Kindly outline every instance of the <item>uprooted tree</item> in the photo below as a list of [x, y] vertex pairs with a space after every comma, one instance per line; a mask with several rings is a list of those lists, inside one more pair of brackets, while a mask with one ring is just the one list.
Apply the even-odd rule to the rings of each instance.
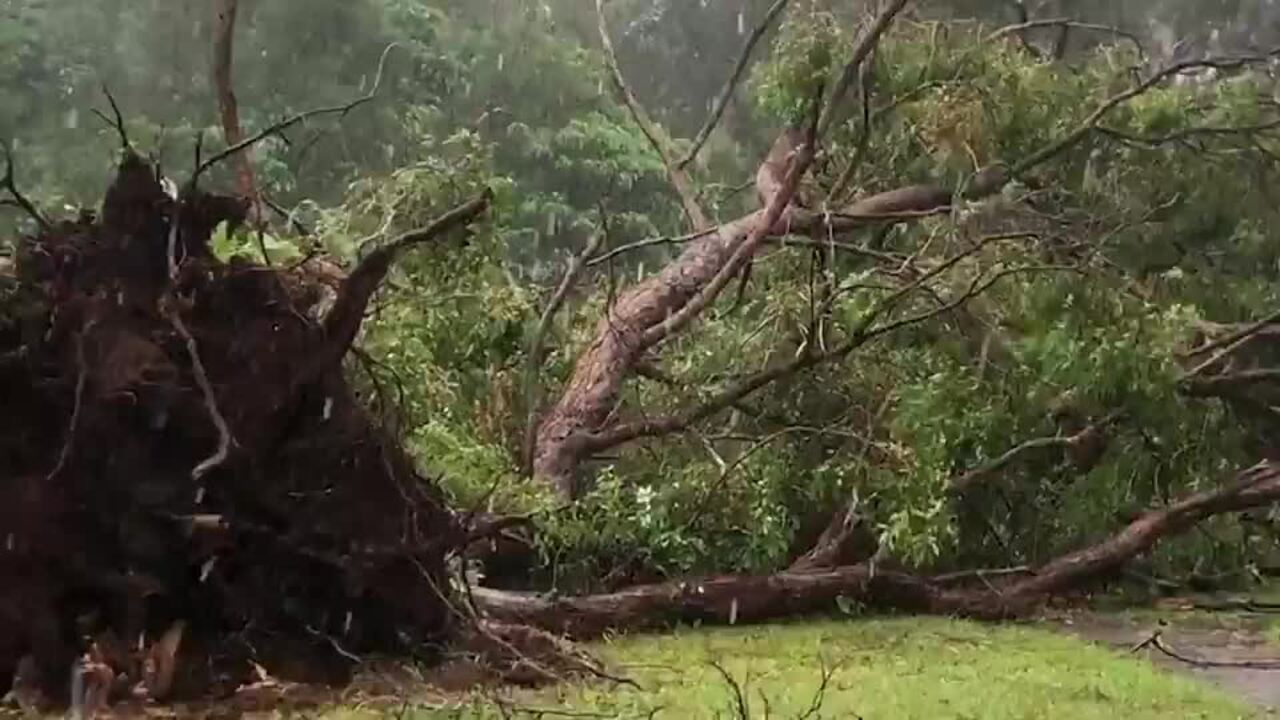
[[[472, 606], [494, 618], [584, 636], [675, 621], [752, 622], [856, 602], [867, 606], [1003, 618], [1117, 572], [1164, 537], [1280, 499], [1277, 469], [1267, 460], [1235, 473], [1222, 462], [1202, 462], [1204, 474], [1155, 506], [1113, 519], [1116, 528], [1019, 564], [1008, 537], [1023, 519], [1008, 478], [1042, 474], [1045, 485], [1067, 487], [1100, 466], [1100, 458], [1121, 441], [1163, 458], [1171, 442], [1143, 425], [1169, 406], [1133, 407], [1119, 392], [1084, 398], [1018, 393], [1044, 420], [966, 452], [905, 452], [884, 421], [897, 377], [872, 376], [853, 392], [811, 401], [894, 347], [886, 365], [920, 363], [954, 404], [976, 401], [984, 377], [1082, 370], [1060, 359], [1114, 351], [1143, 333], [1171, 349], [1162, 370], [1180, 369], [1175, 401], [1211, 398], [1221, 409], [1214, 429], [1235, 423], [1255, 442], [1249, 452], [1269, 450], [1276, 318], [1199, 323], [1190, 347], [1153, 311], [1100, 337], [1102, 347], [1026, 351], [1021, 335], [1033, 333], [998, 313], [998, 304], [1096, 302], [1110, 292], [1139, 308], [1176, 263], [1133, 274], [1113, 258], [1113, 238], [1171, 213], [1187, 191], [1177, 176], [1124, 182], [1123, 167], [1189, 153], [1208, 164], [1247, 161], [1259, 180], [1240, 194], [1265, 194], [1279, 126], [1263, 54], [1150, 63], [1126, 47], [1076, 66], [1055, 48], [1040, 50], [1033, 33], [1098, 32], [1098, 27], [1051, 20], [987, 31], [910, 18], [906, 0], [886, 0], [855, 36], [816, 9], [775, 0], [747, 36], [739, 59], [692, 143], [680, 143], [650, 115], [628, 83], [599, 1], [596, 23], [609, 79], [626, 113], [660, 160], [690, 231], [682, 253], [649, 277], [619, 291], [614, 264], [657, 241], [610, 248], [608, 202], [601, 202], [599, 231], [538, 314], [524, 361], [526, 407], [508, 401], [507, 365], [491, 375], [493, 426], [533, 418], [509, 433], [507, 448], [535, 482], [556, 489], [558, 509], [581, 506], [594, 490], [607, 455], [651, 442], [703, 450], [716, 471], [681, 516], [683, 529], [713, 514], [716, 502], [743, 493], [743, 468], [776, 442], [811, 437], [812, 477], [827, 454], [850, 448], [921, 494], [901, 502], [886, 528], [872, 526], [874, 492], [862, 493], [863, 478], [832, 483], [844, 496], [815, 504], [801, 543], [757, 574], [672, 578], [622, 568], [598, 584], [621, 590], [560, 600], [488, 589], [455, 592], [445, 559], [498, 552], [506, 530], [546, 516], [496, 517], [447, 509], [439, 484], [423, 476], [342, 370], [393, 262], [406, 250], [478, 219], [494, 201], [486, 192], [442, 215], [437, 222], [386, 238], [396, 211], [377, 219], [379, 248], [355, 261], [349, 273], [325, 271], [320, 257], [282, 267], [261, 243], [260, 190], [247, 149], [317, 114], [343, 115], [375, 97], [383, 75], [354, 103], [302, 114], [252, 134], [240, 127], [230, 86], [235, 2], [220, 2], [213, 72], [226, 148], [202, 157], [175, 197], [131, 149], [119, 114], [113, 123], [127, 149], [99, 216], [49, 219], [25, 197], [8, 162], [5, 203], [32, 219], [0, 309], [0, 678], [31, 673], [60, 692], [72, 658], [109, 673], [104, 684], [157, 698], [244, 679], [253, 662], [285, 677], [342, 679], [353, 660], [370, 652], [416, 654], [452, 638]], [[700, 161], [761, 46], [784, 17], [776, 55], [759, 85], [788, 124], [754, 175], [759, 208], [737, 219], [718, 220], [700, 183]], [[577, 283], [599, 267], [609, 270], [594, 336], [576, 350], [576, 361], [555, 403], [538, 408], [553, 329]], [[963, 542], [1019, 565], [997, 573], [930, 573], [903, 542], [922, 523], [958, 526]], [[714, 319], [773, 328], [692, 383], [670, 369]], [[264, 264], [213, 256], [209, 239], [250, 224]], [[197, 182], [223, 163], [234, 163], [237, 198], [205, 194]], [[949, 439], [972, 430], [940, 416], [914, 426]], [[761, 275], [787, 262], [781, 294], [760, 298]], [[1097, 278], [1096, 293], [1028, 278]], [[946, 361], [900, 351], [913, 344], [939, 346]], [[1208, 71], [1217, 75], [1192, 82], [1184, 97], [1169, 89]], [[1224, 91], [1197, 98], [1194, 82]], [[1120, 381], [1145, 380], [1140, 364]], [[943, 98], [913, 115], [913, 103]], [[810, 405], [778, 401], [803, 393]]]
[[[848, 199], [874, 125], [871, 117], [932, 88], [928, 82], [872, 108], [867, 65], [908, 2], [887, 0], [862, 28], [833, 77], [823, 68], [811, 77], [807, 119], [781, 133], [755, 177], [761, 209], [731, 222], [714, 223], [701, 207], [688, 170], [739, 79], [756, 42], [788, 3], [776, 3], [751, 37], [706, 126], [683, 158], [666, 131], [652, 120], [628, 86], [611, 42], [603, 2], [596, 3], [602, 45], [616, 93], [661, 159], [692, 228], [685, 251], [659, 272], [610, 299], [591, 341], [581, 349], [562, 393], [538, 420], [536, 442], [525, 445], [532, 474], [570, 502], [585, 492], [591, 458], [641, 440], [690, 436], [707, 442], [701, 431], [771, 387], [823, 366], [850, 362], [859, 350], [890, 334], [914, 332], [938, 320], [950, 321], [981, 363], [1001, 362], [1002, 330], [983, 332], [982, 295], [1006, 278], [1022, 274], [1100, 272], [1101, 249], [1086, 240], [1072, 252], [1026, 252], [1018, 243], [1040, 243], [1054, 233], [1049, 213], [1037, 210], [1035, 196], [1053, 196], [1054, 174], [1078, 171], [1050, 167], [1058, 158], [1092, 142], [1208, 152], [1194, 140], [1213, 137], [1236, 138], [1266, 154], [1256, 136], [1277, 126], [1269, 111], [1248, 126], [1204, 125], [1166, 134], [1136, 135], [1111, 126], [1112, 117], [1151, 92], [1199, 71], [1213, 76], [1265, 65], [1274, 54], [1209, 57], [1135, 68], [1132, 80], [1108, 87], [1092, 108], [1020, 157], [978, 160], [962, 138], [950, 138], [975, 161], [957, 182], [918, 183]], [[835, 606], [840, 596], [880, 606], [997, 617], [1028, 611], [1038, 599], [1110, 576], [1165, 535], [1182, 531], [1215, 514], [1275, 503], [1274, 470], [1265, 463], [1224, 486], [1128, 517], [1132, 523], [1097, 545], [1022, 571], [1026, 577], [977, 590], [953, 590], [928, 579], [877, 568], [886, 551], [870, 541], [856, 502], [839, 506], [814, 546], [781, 574], [687, 579], [556, 601], [485, 591], [481, 603], [495, 615], [589, 636], [608, 628], [647, 626], [676, 619], [735, 622]], [[810, 276], [809, 320], [764, 368], [692, 392], [699, 399], [656, 410], [627, 402], [626, 385], [638, 379], [663, 383], [687, 398], [691, 390], [658, 369], [659, 352], [710, 310], [739, 276], [737, 308], [749, 281], [752, 263], [765, 247], [781, 242], [814, 249], [820, 269]], [[1124, 409], [1082, 419], [1066, 406], [1059, 435], [1029, 439], [986, 463], [956, 472], [946, 493], [958, 501], [1018, 460], [1049, 450], [1063, 454], [1083, 473], [1094, 467]], [[1239, 373], [1229, 356], [1257, 340], [1266, 322], [1223, 330], [1190, 353], [1182, 392], [1249, 403], [1247, 396], [1274, 375], [1269, 367]], [[844, 241], [854, 233], [886, 230], [940, 216], [956, 218], [939, 232], [951, 239], [898, 254]], [[1056, 62], [1019, 34], [1034, 27], [1072, 29], [1067, 21], [1027, 22], [976, 37], [984, 44], [1014, 43], [1041, 62]], [[843, 171], [821, 177], [822, 196], [798, 192], [817, 157]], [[836, 275], [828, 258], [845, 252], [871, 260], [850, 281]], [[860, 137], [851, 142], [847, 131], [825, 148], [823, 140], [845, 126], [849, 105], [861, 105]], [[595, 243], [573, 262], [564, 282], [569, 285], [598, 249]], [[852, 316], [832, 309], [851, 295], [871, 296]], [[1122, 279], [1123, 291], [1143, 296], [1142, 284]], [[707, 445], [726, 477], [740, 461], [728, 464]], [[1003, 202], [1014, 184], [1022, 200]], [[856, 104], [847, 97], [856, 86], [864, 94]]]
[[[375, 650], [413, 652], [448, 636], [453, 625], [444, 557], [460, 540], [458, 524], [428, 480], [365, 410], [344, 378], [343, 363], [371, 297], [397, 254], [481, 217], [490, 200], [479, 196], [420, 232], [395, 238], [369, 255], [339, 286], [328, 313], [315, 314], [324, 289], [305, 264], [285, 270], [218, 262], [207, 242], [216, 225], [243, 223], [246, 203], [200, 192], [193, 183], [176, 199], [163, 192], [155, 169], [127, 149], [100, 216], [48, 222], [20, 247], [15, 305], [6, 308], [0, 381], [6, 409], [0, 434], [0, 503], [6, 538], [0, 565], [0, 672], [11, 678], [21, 658], [30, 658], [45, 688], [65, 688], [71, 664], [89, 637], [99, 660], [155, 698], [243, 679], [247, 658], [317, 679], [342, 677], [348, 653]], [[184, 657], [160, 663], [179, 678], [141, 669], [175, 625]]]

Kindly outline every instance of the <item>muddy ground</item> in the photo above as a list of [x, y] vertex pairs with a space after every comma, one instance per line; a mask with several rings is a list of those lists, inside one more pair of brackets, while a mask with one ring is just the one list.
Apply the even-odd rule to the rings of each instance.
[[1126, 611], [1076, 610], [1058, 613], [1044, 619], [1050, 625], [1090, 641], [1100, 643], [1151, 661], [1159, 667], [1216, 685], [1230, 694], [1271, 713], [1280, 714], [1280, 669], [1266, 669], [1217, 666], [1199, 667], [1172, 657], [1154, 648], [1134, 649], [1159, 631], [1165, 645], [1179, 654], [1194, 659], [1228, 663], [1280, 661], [1280, 635], [1269, 629], [1280, 626], [1280, 612], [1211, 612], [1194, 609], [1191, 603], [1174, 603], [1162, 607]]

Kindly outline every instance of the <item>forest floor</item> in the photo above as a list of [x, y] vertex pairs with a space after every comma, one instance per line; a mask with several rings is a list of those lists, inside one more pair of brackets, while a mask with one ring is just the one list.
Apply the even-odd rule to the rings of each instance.
[[[1038, 623], [994, 625], [934, 618], [879, 618], [796, 622], [753, 627], [687, 629], [664, 635], [636, 636], [594, 645], [593, 649], [640, 688], [594, 683], [572, 684], [461, 701], [444, 699], [393, 715], [418, 718], [586, 717], [599, 718], [737, 718], [737, 685], [750, 718], [854, 718], [894, 720], [1065, 718], [1072, 720], [1174, 718], [1275, 718], [1265, 706], [1280, 694], [1280, 672], [1246, 671], [1244, 676], [1215, 670], [1198, 679], [1184, 666], [1153, 656], [1150, 663], [1128, 650], [1149, 636], [1161, 617], [1168, 617], [1163, 633], [1169, 645], [1204, 658], [1269, 650], [1280, 656], [1280, 644], [1267, 644], [1265, 626], [1250, 620], [1211, 618], [1202, 613], [1083, 612], [1054, 616]], [[387, 712], [350, 706], [324, 715], [327, 720], [385, 717]], [[821, 708], [806, 717], [821, 692]], [[831, 673], [823, 691], [824, 668]]]

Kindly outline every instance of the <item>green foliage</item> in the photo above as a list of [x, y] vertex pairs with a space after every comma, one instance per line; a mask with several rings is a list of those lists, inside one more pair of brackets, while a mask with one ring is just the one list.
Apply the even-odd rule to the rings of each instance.
[[790, 124], [798, 125], [812, 106], [817, 93], [827, 82], [848, 39], [847, 33], [842, 37], [839, 22], [835, 14], [821, 7], [819, 3], [810, 1], [799, 4], [783, 24], [775, 41], [771, 60], [758, 71], [753, 83], [755, 96], [763, 111]]
[[302, 254], [297, 245], [287, 240], [281, 239], [266, 231], [260, 233], [248, 228], [242, 227], [231, 233], [225, 220], [215, 228], [209, 240], [209, 247], [215, 258], [223, 262], [229, 262], [235, 259], [261, 262], [264, 251], [271, 262], [287, 263], [301, 258]]
[[[618, 417], [675, 412], [809, 348], [831, 348], [917, 270], [935, 267], [989, 233], [1029, 227], [1034, 235], [974, 252], [929, 293], [910, 292], [882, 322], [929, 312], [991, 273], [1026, 265], [962, 308], [878, 338], [846, 358], [773, 384], [680, 437], [639, 442], [587, 464], [593, 492], [568, 510], [519, 474], [518, 452], [528, 416], [553, 400], [616, 295], [682, 250], [669, 244], [623, 255], [584, 278], [550, 328], [535, 409], [525, 406], [524, 368], [537, 319], [569, 256], [599, 233], [610, 247], [685, 229], [659, 157], [608, 94], [592, 18], [570, 0], [307, 1], [247, 4], [237, 41], [236, 85], [249, 131], [304, 108], [340, 103], [367, 91], [379, 53], [395, 41], [380, 98], [335, 122], [313, 123], [254, 149], [261, 187], [306, 218], [325, 251], [350, 265], [376, 244], [425, 223], [485, 186], [497, 193], [492, 222], [408, 254], [380, 295], [360, 343], [376, 363], [351, 362], [362, 391], [401, 409], [393, 419], [424, 468], [441, 475], [455, 505], [535, 515], [542, 579], [568, 591], [620, 580], [719, 571], [763, 572], [785, 566], [855, 493], [895, 557], [923, 567], [1033, 563], [1104, 536], [1124, 514], [1218, 482], [1254, 452], [1265, 427], [1216, 400], [1187, 398], [1179, 389], [1179, 354], [1206, 322], [1241, 322], [1280, 306], [1274, 159], [1280, 146], [1273, 133], [1179, 138], [1207, 126], [1247, 127], [1273, 115], [1271, 81], [1247, 75], [1212, 83], [1164, 85], [1115, 110], [1096, 131], [986, 202], [963, 204], [948, 216], [857, 232], [820, 253], [792, 246], [759, 258], [741, 305], [724, 298], [689, 331], [661, 345], [659, 361], [670, 382], [632, 381], [619, 399]], [[116, 147], [111, 129], [88, 119], [106, 81], [127, 116], [131, 139], [179, 178], [198, 136], [219, 138], [207, 74], [207, 3], [50, 3], [27, 0], [0, 4], [0, 139], [17, 138], [20, 182], [43, 208], [65, 210], [99, 193]], [[850, 116], [825, 140], [815, 186], [828, 189], [854, 158], [852, 190], [862, 195], [925, 180], [958, 183], [991, 162], [1016, 163], [1073, 132], [1104, 99], [1131, 85], [1137, 56], [1122, 43], [1090, 44], [1065, 64], [1035, 59], [1015, 42], [984, 42], [988, 28], [903, 20], [874, 55], [868, 128], [851, 93]], [[839, 73], [859, 28], [846, 5], [803, 1], [760, 49], [745, 90], [691, 172], [711, 213], [727, 219], [755, 205], [747, 186], [764, 129], [799, 120], [820, 85]], [[609, 12], [626, 72], [655, 115], [687, 137], [699, 124], [747, 28], [769, 3], [738, 4], [626, 1]], [[1064, 407], [1092, 421], [1121, 411], [1104, 453], [1083, 469], [1053, 451], [1022, 456], [958, 501], [949, 490], [955, 476], [993, 461], [1024, 441], [1070, 434], [1055, 411]], [[1247, 547], [1239, 524], [1228, 518], [1156, 553], [1155, 570], [1242, 569], [1276, 547], [1275, 537]], [[258, 260], [262, 242], [275, 262], [298, 257], [293, 238], [223, 230], [213, 240], [217, 257]], [[827, 318], [814, 317], [829, 283], [840, 290]], [[221, 167], [206, 183], [226, 186], [229, 172]]]
[[[622, 667], [644, 690], [595, 682], [518, 692], [513, 701], [521, 706], [545, 709], [546, 714], [588, 714], [606, 717], [709, 718], [735, 717], [735, 693], [712, 663], [721, 665], [740, 685], [753, 717], [764, 717], [766, 705], [771, 717], [802, 717], [813, 705], [826, 671], [832, 673], [815, 716], [832, 718], [861, 717], [875, 720], [941, 718], [1103, 720], [1122, 716], [1136, 720], [1179, 717], [1231, 720], [1251, 716], [1252, 710], [1220, 690], [1068, 635], [1037, 628], [996, 627], [943, 619], [907, 618], [899, 619], [801, 623], [749, 628], [684, 629], [668, 635], [619, 638], [590, 649]], [[492, 700], [482, 696], [446, 711], [416, 717], [500, 718]], [[354, 711], [325, 713], [327, 720], [353, 720], [371, 716]]]

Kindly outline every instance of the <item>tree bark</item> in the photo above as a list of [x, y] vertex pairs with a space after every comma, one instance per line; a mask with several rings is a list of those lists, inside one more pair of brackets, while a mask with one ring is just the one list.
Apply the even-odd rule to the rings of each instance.
[[557, 599], [485, 589], [474, 589], [475, 600], [483, 613], [492, 619], [527, 624], [582, 639], [596, 637], [610, 631], [653, 629], [680, 623], [699, 622], [721, 624], [755, 623], [799, 614], [835, 611], [846, 601], [874, 608], [956, 615], [980, 619], [1003, 619], [1029, 614], [1048, 596], [1075, 589], [1111, 575], [1132, 559], [1150, 550], [1162, 538], [1183, 532], [1212, 515], [1240, 511], [1280, 501], [1280, 463], [1264, 461], [1240, 473], [1228, 484], [1188, 496], [1166, 508], [1151, 510], [1106, 539], [1041, 566], [1022, 579], [968, 589], [952, 589], [934, 579], [876, 567], [873, 562], [814, 571], [789, 570], [771, 575], [726, 575], [637, 586], [614, 593]]
[[[242, 142], [244, 138], [232, 77], [235, 29], [238, 10], [238, 0], [214, 0], [215, 21], [212, 77], [216, 93], [224, 139], [228, 146], [234, 146]], [[255, 178], [248, 149], [235, 153], [232, 159], [239, 194], [250, 202], [250, 223], [256, 225], [260, 216]]]
[[[938, 185], [915, 185], [862, 198], [838, 214], [830, 215], [809, 211], [791, 204], [795, 189], [787, 187], [789, 161], [798, 149], [800, 132], [791, 128], [780, 136], [757, 174], [757, 193], [769, 207], [724, 224], [689, 244], [681, 256], [658, 273], [624, 293], [597, 326], [596, 336], [581, 355], [557, 405], [548, 412], [539, 428], [533, 464], [535, 475], [556, 487], [564, 499], [575, 497], [578, 465], [587, 454], [600, 450], [588, 441], [591, 434], [601, 429], [617, 406], [622, 387], [643, 354], [679, 327], [674, 318], [688, 319], [719, 293], [712, 280], [733, 278], [729, 263], [734, 257], [745, 263], [766, 237], [828, 231], [843, 233], [870, 224], [943, 211], [953, 203], [954, 191]], [[965, 195], [974, 198], [1000, 191], [1008, 177], [1003, 171], [991, 170], [978, 174]]]

